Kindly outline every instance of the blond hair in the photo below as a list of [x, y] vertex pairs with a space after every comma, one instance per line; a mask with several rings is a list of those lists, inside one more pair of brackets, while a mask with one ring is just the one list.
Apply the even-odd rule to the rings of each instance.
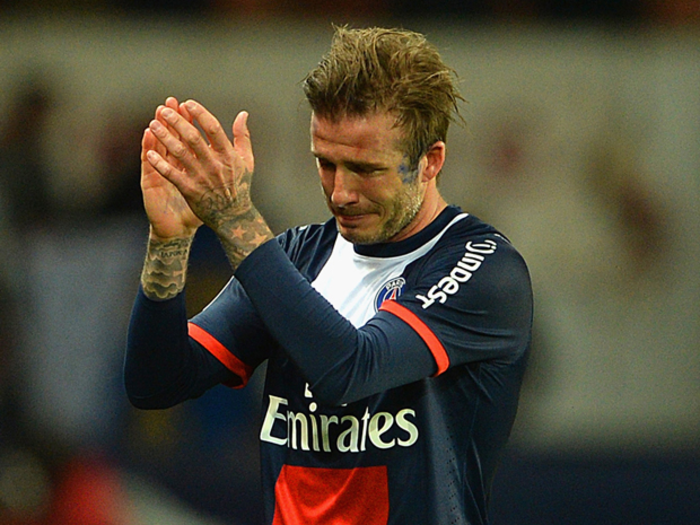
[[355, 29], [336, 27], [330, 50], [303, 81], [304, 92], [313, 112], [318, 116], [336, 121], [345, 117], [363, 116], [376, 112], [387, 111], [396, 115], [396, 125], [403, 129], [404, 142], [402, 146], [413, 168], [435, 142], [446, 140], [449, 125], [459, 114], [458, 101], [463, 100], [455, 84], [456, 76], [454, 70], [446, 66], [436, 48], [421, 34], [406, 30], [377, 28]]

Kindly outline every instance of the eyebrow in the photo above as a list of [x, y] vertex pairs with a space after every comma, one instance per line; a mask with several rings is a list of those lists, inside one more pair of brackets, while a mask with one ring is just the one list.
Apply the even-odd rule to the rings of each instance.
[[[388, 169], [384, 164], [379, 164], [370, 162], [354, 161], [346, 161], [341, 163], [352, 171], [359, 172], [367, 172], [378, 171]], [[328, 162], [335, 165], [337, 163], [330, 160], [321, 154], [312, 151], [312, 153], [317, 160]]]

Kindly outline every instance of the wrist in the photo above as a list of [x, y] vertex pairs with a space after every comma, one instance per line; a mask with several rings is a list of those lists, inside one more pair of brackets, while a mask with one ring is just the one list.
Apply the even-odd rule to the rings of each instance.
[[272, 232], [262, 216], [255, 207], [251, 206], [248, 211], [223, 224], [216, 233], [234, 271], [247, 256], [258, 247], [274, 237]]
[[173, 298], [184, 290], [186, 279], [187, 268], [193, 236], [181, 238], [170, 238], [166, 240], [162, 240], [155, 235], [150, 235], [147, 252], [141, 276], [142, 289], [147, 297], [154, 300], [165, 300]]
[[181, 233], [176, 234], [164, 235], [157, 232], [152, 225], [149, 228], [149, 235], [148, 240], [149, 246], [152, 244], [161, 245], [173, 242], [179, 242], [189, 240], [190, 244], [194, 238], [197, 230], [196, 228], [183, 230]]

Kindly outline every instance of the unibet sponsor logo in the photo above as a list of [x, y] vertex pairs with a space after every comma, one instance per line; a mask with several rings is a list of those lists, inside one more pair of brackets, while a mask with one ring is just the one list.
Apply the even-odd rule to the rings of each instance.
[[486, 255], [492, 254], [496, 251], [497, 245], [495, 241], [488, 239], [481, 243], [476, 243], [468, 242], [465, 246], [466, 250], [465, 253], [448, 275], [440, 279], [436, 285], [432, 286], [426, 295], [417, 294], [416, 298], [423, 302], [422, 307], [425, 310], [437, 301], [442, 304], [446, 302], [448, 296], [456, 294], [459, 290], [461, 285], [469, 280], [476, 271], [481, 267]]
[[[363, 452], [371, 446], [380, 449], [390, 449], [397, 446], [409, 447], [418, 441], [419, 432], [415, 422], [415, 410], [408, 408], [403, 409], [394, 414], [387, 412], [378, 412], [372, 415], [367, 407], [364, 414], [360, 419], [353, 415], [337, 415], [315, 414], [316, 404], [312, 403], [308, 413], [296, 412], [287, 409], [288, 399], [269, 394], [269, 403], [262, 426], [260, 436], [261, 441], [302, 451], [354, 453]], [[390, 433], [391, 429], [400, 429], [396, 431]]]

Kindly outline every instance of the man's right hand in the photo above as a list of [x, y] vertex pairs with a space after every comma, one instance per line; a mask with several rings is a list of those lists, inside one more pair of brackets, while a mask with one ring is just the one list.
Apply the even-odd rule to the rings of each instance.
[[[144, 133], [142, 140], [141, 161], [141, 186], [145, 210], [150, 223], [152, 241], [167, 241], [171, 239], [183, 239], [193, 237], [197, 229], [202, 225], [202, 221], [196, 216], [182, 195], [173, 184], [158, 173], [147, 159], [148, 152], [153, 150], [173, 164], [177, 163], [176, 159], [172, 158], [163, 145], [156, 138], [148, 127]], [[169, 97], [163, 106], [158, 107], [155, 114], [156, 119], [175, 133], [161, 117], [162, 110], [168, 107], [176, 111], [189, 120], [189, 115], [186, 109], [180, 106], [174, 97]]]
[[[194, 235], [203, 222], [193, 212], [182, 195], [173, 184], [159, 174], [147, 159], [149, 151], [154, 151], [171, 162], [176, 163], [175, 159], [171, 158], [166, 149], [147, 127], [142, 139], [141, 162], [141, 185], [144, 207], [150, 223], [150, 231], [148, 249], [141, 277], [141, 284], [145, 295], [153, 300], [168, 300], [183, 291], [185, 284], [189, 254]], [[167, 126], [161, 115], [162, 111], [167, 107], [179, 112], [185, 119], [191, 120], [188, 111], [180, 106], [175, 98], [169, 96], [164, 105], [158, 107], [155, 114], [156, 120]]]

